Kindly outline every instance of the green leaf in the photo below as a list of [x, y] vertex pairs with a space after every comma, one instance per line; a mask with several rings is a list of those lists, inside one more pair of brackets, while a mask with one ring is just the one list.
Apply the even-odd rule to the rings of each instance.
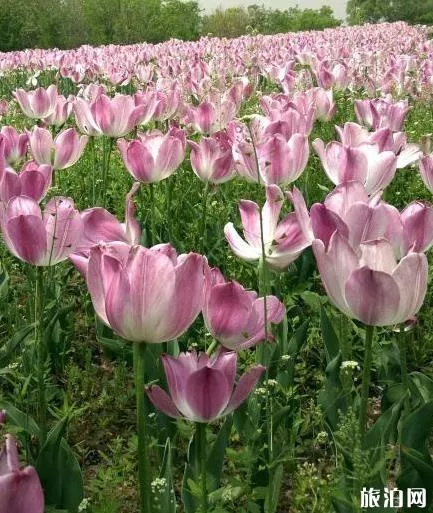
[[168, 513], [176, 513], [176, 499], [172, 474], [172, 460], [170, 439], [168, 437], [167, 439], [164, 452], [163, 461], [161, 466], [160, 477], [165, 480], [165, 486], [154, 493], [153, 499], [160, 511]]
[[63, 437], [69, 419], [66, 417], [58, 422], [49, 434], [46, 442], [42, 448], [37, 461], [36, 467], [44, 489], [46, 502], [47, 504], [61, 509], [65, 509], [72, 513], [77, 513], [78, 508], [84, 497], [84, 489], [82, 476], [79, 464], [71, 449]]
[[15, 333], [12, 338], [5, 342], [0, 348], [0, 368], [7, 367], [14, 357], [17, 349], [21, 345], [25, 342], [29, 335], [33, 332], [34, 328], [34, 324], [31, 324]]
[[211, 492], [219, 488], [222, 469], [223, 467], [226, 449], [228, 444], [233, 423], [233, 419], [230, 414], [226, 419], [218, 434], [208, 455], [207, 466], [207, 475], [208, 491]]
[[265, 513], [276, 513], [279, 502], [281, 488], [283, 476], [283, 465], [279, 465], [274, 472], [271, 473], [269, 483], [269, 490], [266, 495], [264, 507]]
[[39, 438], [40, 434], [40, 431], [38, 426], [34, 419], [29, 415], [21, 411], [15, 407], [11, 404], [5, 401], [0, 401], [0, 410], [7, 410], [7, 422], [21, 429], [30, 435], [35, 436]]

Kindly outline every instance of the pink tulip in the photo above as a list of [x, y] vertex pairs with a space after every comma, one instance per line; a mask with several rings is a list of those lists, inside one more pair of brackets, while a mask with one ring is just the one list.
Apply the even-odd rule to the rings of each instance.
[[35, 119], [44, 119], [52, 115], [55, 110], [58, 94], [57, 89], [55, 85], [51, 85], [46, 89], [40, 87], [32, 91], [26, 91], [22, 89], [18, 89], [13, 93], [22, 110], [26, 116]]
[[409, 252], [398, 263], [391, 243], [384, 238], [362, 242], [355, 251], [344, 236], [335, 230], [331, 238], [327, 249], [320, 239], [313, 240], [313, 249], [324, 286], [331, 300], [343, 313], [362, 322], [367, 325], [384, 326], [402, 323], [414, 317], [422, 305], [427, 289], [428, 267], [426, 256], [422, 253]]
[[190, 106], [187, 111], [185, 117], [185, 122], [191, 125], [194, 130], [198, 132], [211, 135], [226, 128], [229, 122], [232, 121], [236, 113], [236, 104], [232, 101], [227, 99], [215, 102], [209, 101], [202, 102], [199, 106], [195, 107]]
[[380, 98], [382, 99], [370, 100], [355, 100], [355, 112], [359, 123], [363, 124], [374, 129], [384, 128], [388, 128], [392, 131], [398, 132], [402, 130], [406, 116], [410, 108], [408, 104], [407, 100], [403, 100], [395, 102], [390, 98]]
[[88, 136], [80, 136], [76, 130], [72, 128], [63, 131], [58, 134], [54, 140], [53, 139], [50, 131], [39, 127], [35, 127], [28, 133], [31, 151], [36, 161], [40, 164], [52, 164], [55, 170], [68, 168], [75, 164], [81, 157], [88, 141]]
[[59, 95], [56, 100], [55, 108], [51, 115], [45, 118], [44, 121], [47, 124], [51, 126], [60, 127], [66, 123], [71, 114], [73, 105], [74, 97], [72, 96], [67, 99], [62, 95]]
[[46, 195], [52, 183], [52, 167], [48, 165], [39, 165], [33, 161], [28, 161], [22, 168], [19, 174], [9, 167], [0, 167], [0, 201], [6, 203], [15, 196], [26, 196], [34, 200], [39, 203]]
[[429, 154], [431, 155], [426, 155], [422, 157], [419, 161], [419, 169], [421, 177], [425, 185], [430, 192], [433, 193], [433, 154]]
[[333, 94], [332, 89], [328, 90], [318, 87], [319, 88], [314, 88], [308, 91], [308, 93], [312, 99], [315, 107], [315, 118], [324, 121], [328, 121], [334, 117], [336, 110], [336, 105], [333, 99]]
[[0, 455], [0, 513], [44, 513], [44, 496], [42, 487], [36, 470], [30, 466], [20, 470], [20, 465], [16, 441], [11, 435], [7, 435], [5, 448]]
[[144, 183], [154, 183], [165, 179], [172, 175], [182, 162], [185, 156], [186, 142], [186, 138], [183, 131], [174, 127], [166, 134], [156, 130], [143, 134], [139, 134], [139, 139], [129, 142], [122, 139], [118, 141], [118, 147], [120, 151], [125, 165], [130, 174], [137, 180]]
[[[205, 298], [203, 310], [203, 316], [207, 328], [214, 338], [220, 342], [226, 349], [237, 350], [245, 349], [265, 340], [265, 301], [263, 297], [258, 298], [256, 292], [246, 290], [237, 282], [227, 282], [219, 270], [215, 268], [209, 271], [205, 278]], [[285, 306], [274, 296], [266, 296], [266, 315], [268, 323], [280, 324], [285, 314]], [[271, 332], [267, 336], [272, 337]]]
[[154, 385], [146, 389], [147, 395], [156, 408], [162, 411], [165, 415], [175, 418], [183, 418], [195, 422], [210, 423], [229, 414], [238, 408], [247, 398], [266, 369], [259, 364], [253, 367], [239, 379], [239, 383], [235, 384], [237, 361], [237, 353], [221, 351], [211, 358], [205, 353], [181, 353], [176, 359], [166, 354], [162, 358], [170, 396], [159, 386]]
[[114, 98], [110, 98], [104, 94], [100, 94], [93, 102], [89, 104], [85, 100], [78, 98], [74, 104], [74, 110], [77, 124], [81, 132], [90, 136], [96, 136], [103, 135], [114, 138], [123, 137], [132, 131], [136, 126], [140, 124], [142, 119], [145, 115], [145, 105], [140, 105], [136, 106], [133, 97], [124, 95], [117, 94]]
[[[263, 234], [265, 249], [266, 261], [271, 268], [278, 270], [284, 269], [298, 257], [306, 247], [310, 246], [313, 238], [308, 212], [303, 198], [298, 189], [294, 188], [290, 196], [295, 209], [279, 223], [279, 217], [284, 198], [283, 193], [277, 185], [266, 186], [266, 202], [262, 210], [263, 228]], [[227, 240], [233, 252], [240, 258], [248, 262], [254, 262], [262, 258], [262, 251], [259, 206], [254, 202], [247, 200], [242, 200], [239, 205], [245, 240], [241, 238], [231, 222], [225, 225], [224, 232]]]
[[378, 144], [379, 152], [388, 151], [392, 151], [397, 157], [397, 168], [403, 168], [418, 160], [421, 156], [420, 147], [416, 144], [408, 144], [406, 134], [402, 132], [393, 132], [388, 128], [379, 129], [374, 132], [370, 132], [364, 127], [352, 122], [344, 123], [343, 128], [337, 126], [335, 127], [339, 135], [342, 144], [349, 147], [360, 147], [363, 143]]
[[136, 182], [126, 197], [125, 214], [125, 223], [120, 223], [115, 216], [106, 210], [100, 207], [96, 207], [88, 209], [82, 212], [81, 216], [83, 223], [83, 234], [79, 245], [74, 253], [70, 255], [70, 259], [77, 269], [86, 277], [89, 257], [91, 248], [101, 243], [116, 242], [120, 242], [134, 245], [139, 244], [141, 236], [141, 230], [140, 225], [136, 218], [136, 210], [134, 202], [134, 198], [138, 191], [140, 184]]
[[203, 286], [205, 263], [204, 257], [193, 253], [177, 256], [175, 251], [169, 244], [146, 248], [139, 246], [132, 246], [118, 242], [96, 246], [91, 249], [87, 272], [87, 284], [96, 312], [100, 318], [125, 340], [136, 342], [158, 343], [171, 340], [183, 334], [197, 317], [203, 305]]
[[80, 241], [82, 233], [82, 221], [79, 213], [74, 207], [73, 201], [69, 198], [52, 198], [47, 204], [43, 213], [35, 200], [25, 196], [19, 196], [11, 199], [6, 206], [0, 205], [0, 223], [6, 245], [13, 254], [20, 259], [37, 266], [50, 266], [67, 259], [70, 254], [74, 252]]
[[363, 143], [356, 147], [348, 147], [336, 141], [332, 141], [325, 146], [322, 140], [317, 139], [313, 142], [313, 146], [320, 158], [324, 169], [328, 177], [335, 185], [354, 180], [363, 183], [368, 193], [372, 195], [386, 188], [392, 180], [396, 172], [397, 158], [395, 154], [391, 151], [379, 151], [379, 146], [375, 144]]
[[10, 126], [3, 126], [0, 132], [0, 135], [4, 142], [4, 155], [8, 163], [12, 165], [23, 158], [26, 154], [28, 146], [28, 135], [25, 133], [19, 134], [14, 127]]
[[194, 172], [202, 181], [217, 184], [223, 183], [233, 178], [235, 173], [234, 168], [234, 163], [232, 155], [231, 146], [227, 137], [224, 133], [220, 133], [218, 138], [215, 134], [213, 137], [202, 137], [199, 143], [192, 141], [188, 141], [191, 148], [191, 152], [190, 159], [192, 168]]
[[402, 236], [400, 243], [400, 255], [403, 256], [411, 252], [424, 252], [431, 248], [433, 244], [433, 206], [425, 202], [415, 201], [410, 204], [402, 211], [400, 216], [403, 227]]

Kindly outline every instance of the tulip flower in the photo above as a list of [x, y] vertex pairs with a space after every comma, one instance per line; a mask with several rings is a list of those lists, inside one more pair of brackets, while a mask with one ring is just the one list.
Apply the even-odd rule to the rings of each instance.
[[0, 201], [6, 203], [15, 196], [26, 196], [34, 200], [39, 203], [46, 195], [52, 183], [52, 167], [48, 165], [39, 165], [32, 161], [28, 161], [22, 168], [19, 174], [9, 167], [0, 167]]
[[182, 162], [185, 156], [186, 142], [185, 133], [181, 130], [173, 127], [165, 135], [161, 132], [156, 130], [143, 134], [139, 135], [139, 139], [129, 142], [122, 139], [118, 141], [118, 147], [121, 153], [125, 166], [132, 176], [137, 180], [144, 183], [154, 183], [165, 179], [172, 175]]
[[419, 160], [419, 169], [421, 177], [425, 185], [430, 192], [433, 193], [433, 154], [429, 155], [422, 156], [424, 157]]
[[69, 198], [54, 197], [46, 204], [43, 214], [40, 207], [36, 201], [26, 196], [13, 197], [6, 205], [0, 205], [0, 224], [2, 229], [4, 241], [9, 249], [16, 257], [33, 265], [40, 266], [50, 266], [67, 259], [70, 254], [74, 252], [80, 241], [82, 233], [82, 222], [79, 212], [75, 209], [73, 201]]
[[116, 242], [120, 242], [134, 245], [139, 244], [141, 236], [141, 231], [139, 223], [136, 218], [136, 208], [133, 200], [137, 192], [140, 184], [136, 182], [126, 197], [125, 214], [125, 223], [120, 223], [115, 216], [106, 210], [100, 207], [94, 207], [86, 210], [81, 213], [81, 217], [83, 222], [83, 234], [79, 245], [74, 253], [70, 255], [70, 259], [77, 269], [86, 277], [89, 257], [91, 248], [101, 243]]
[[91, 248], [87, 271], [87, 284], [96, 312], [103, 322], [128, 341], [137, 342], [158, 343], [172, 340], [185, 332], [195, 319], [201, 310], [203, 301], [203, 276], [205, 264], [204, 258], [194, 253], [177, 256], [175, 250], [169, 245], [159, 245], [149, 249], [141, 246], [132, 246], [122, 243], [108, 243]]
[[422, 155], [420, 148], [417, 144], [408, 144], [406, 134], [402, 132], [393, 132], [388, 128], [383, 128], [373, 132], [369, 132], [366, 128], [361, 126], [356, 123], [349, 122], [344, 124], [343, 128], [337, 126], [335, 127], [339, 135], [342, 144], [349, 147], [360, 147], [363, 143], [378, 144], [379, 152], [388, 151], [392, 151], [397, 157], [397, 168], [403, 168], [418, 160]]
[[190, 158], [193, 171], [202, 181], [217, 184], [223, 183], [233, 178], [235, 173], [234, 168], [234, 163], [230, 144], [226, 135], [222, 132], [219, 137], [202, 137], [199, 143], [190, 140], [188, 142], [191, 147], [191, 153]]
[[28, 133], [31, 151], [35, 160], [40, 164], [52, 164], [55, 170], [65, 169], [70, 167], [76, 163], [80, 158], [86, 146], [88, 140], [88, 136], [80, 136], [76, 130], [72, 128], [63, 131], [58, 134], [54, 140], [53, 139], [50, 131], [39, 127], [34, 127], [32, 131]]
[[326, 90], [322, 88], [318, 87], [312, 89], [308, 92], [313, 101], [315, 109], [315, 118], [324, 121], [328, 121], [334, 117], [336, 111], [336, 107], [335, 102], [333, 99], [333, 94], [332, 89]]
[[268, 323], [278, 324], [282, 321], [285, 314], [285, 306], [274, 296], [258, 297], [256, 292], [246, 290], [237, 282], [227, 282], [219, 270], [215, 268], [206, 274], [205, 281], [205, 297], [203, 309], [203, 316], [207, 328], [214, 338], [220, 342], [225, 348], [232, 350], [239, 350], [248, 348], [266, 339], [265, 326], [265, 300], [266, 302], [266, 319]]
[[45, 123], [51, 126], [60, 127], [65, 124], [71, 114], [73, 106], [74, 97], [70, 96], [67, 100], [63, 95], [59, 95], [56, 100], [54, 111], [47, 117], [44, 120]]
[[236, 386], [235, 381], [237, 362], [237, 353], [221, 351], [211, 358], [205, 353], [182, 353], [176, 358], [164, 354], [162, 358], [170, 396], [156, 384], [146, 389], [146, 393], [154, 406], [168, 416], [175, 418], [183, 418], [191, 421], [203, 423], [210, 423], [229, 414], [238, 408], [247, 398], [265, 370], [264, 366], [256, 365], [241, 377]]
[[43, 490], [36, 470], [30, 466], [20, 469], [20, 465], [16, 441], [11, 435], [7, 435], [5, 448], [0, 455], [0, 513], [43, 513], [45, 508]]
[[322, 140], [317, 139], [313, 142], [313, 146], [320, 158], [325, 172], [330, 180], [336, 185], [349, 181], [359, 181], [364, 184], [368, 194], [373, 195], [384, 189], [392, 180], [396, 172], [397, 158], [395, 154], [391, 151], [384, 151], [380, 152], [378, 144], [372, 144], [364, 143], [355, 148], [345, 146], [339, 142], [333, 141], [329, 143], [325, 146]]
[[[272, 185], [266, 187], [266, 201], [262, 210], [263, 228], [263, 233], [266, 261], [269, 266], [276, 270], [283, 270], [298, 257], [306, 247], [310, 246], [313, 237], [308, 212], [303, 198], [298, 189], [294, 188], [290, 196], [295, 209], [279, 223], [279, 216], [283, 203], [284, 196], [279, 187]], [[262, 250], [259, 205], [249, 200], [242, 200], [239, 205], [245, 240], [241, 238], [231, 222], [225, 225], [224, 232], [227, 240], [233, 252], [242, 259], [248, 262], [255, 262], [262, 258]]]
[[4, 155], [8, 164], [12, 165], [23, 158], [26, 154], [28, 146], [28, 135], [25, 133], [19, 134], [14, 127], [10, 126], [3, 126], [0, 132], [0, 136], [4, 142]]
[[363, 124], [374, 129], [384, 128], [388, 128], [392, 131], [397, 132], [401, 131], [407, 114], [410, 108], [408, 104], [407, 100], [403, 100], [395, 102], [389, 98], [381, 98], [383, 99], [369, 100], [355, 100], [355, 112], [359, 123]]
[[55, 85], [51, 85], [46, 89], [40, 87], [32, 91], [26, 91], [22, 89], [18, 89], [13, 93], [22, 110], [26, 116], [35, 119], [44, 119], [52, 115], [55, 110], [58, 94], [57, 89]]
[[214, 101], [208, 101], [202, 102], [199, 106], [195, 107], [189, 106], [185, 115], [185, 122], [191, 125], [194, 130], [198, 132], [211, 135], [226, 128], [229, 122], [233, 120], [237, 109], [236, 104], [227, 98], [226, 100]]
[[421, 307], [427, 290], [428, 267], [426, 256], [422, 253], [410, 252], [397, 262], [392, 244], [384, 238], [362, 242], [355, 251], [344, 236], [335, 230], [331, 238], [327, 249], [320, 239], [313, 240], [313, 249], [324, 286], [331, 301], [345, 314], [360, 321], [369, 326], [384, 326], [402, 323], [414, 317]]

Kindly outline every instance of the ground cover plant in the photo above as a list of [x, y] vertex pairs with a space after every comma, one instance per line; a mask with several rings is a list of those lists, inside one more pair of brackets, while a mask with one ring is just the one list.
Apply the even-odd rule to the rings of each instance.
[[429, 250], [433, 242], [433, 180], [432, 127], [433, 45], [426, 28], [389, 23], [273, 36], [247, 36], [236, 39], [205, 38], [190, 43], [174, 40], [158, 45], [83, 47], [73, 50], [30, 50], [1, 54], [0, 207], [0, 430], [5, 441], [0, 460], [0, 513], [82, 512], [103, 513], [141, 512], [232, 513], [403, 511], [432, 511], [433, 352]]

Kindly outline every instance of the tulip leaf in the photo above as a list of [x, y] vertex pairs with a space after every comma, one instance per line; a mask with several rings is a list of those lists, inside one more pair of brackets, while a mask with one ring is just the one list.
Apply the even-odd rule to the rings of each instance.
[[66, 509], [71, 513], [76, 513], [80, 504], [84, 497], [84, 492], [83, 481], [80, 467], [76, 458], [63, 436], [69, 419], [66, 417], [59, 421], [49, 434], [46, 442], [42, 448], [37, 461], [36, 466], [42, 484], [45, 492], [46, 504], [62, 509]]
[[27, 338], [34, 330], [34, 324], [30, 324], [17, 332], [7, 341], [0, 347], [0, 368], [3, 368], [10, 364], [15, 355], [15, 353], [19, 346], [24, 343]]
[[283, 466], [281, 463], [272, 473], [269, 480], [268, 491], [265, 498], [264, 509], [265, 513], [276, 513], [279, 502], [281, 488], [283, 476]]
[[7, 414], [7, 422], [21, 429], [30, 435], [38, 437], [40, 436], [40, 431], [38, 426], [34, 419], [29, 415], [21, 411], [15, 407], [11, 404], [5, 401], [0, 401], [0, 410], [6, 410]]
[[217, 436], [208, 456], [207, 464], [208, 482], [209, 493], [219, 488], [222, 469], [226, 450], [229, 440], [233, 423], [233, 418], [230, 414], [226, 419]]
[[0, 264], [0, 298], [5, 298], [8, 292], [9, 278], [9, 276], [3, 265]]
[[176, 513], [176, 499], [172, 474], [172, 456], [170, 438], [167, 438], [164, 451], [164, 454], [159, 477], [164, 480], [164, 485], [153, 493], [153, 500], [155, 505], [155, 509], [168, 513]]

